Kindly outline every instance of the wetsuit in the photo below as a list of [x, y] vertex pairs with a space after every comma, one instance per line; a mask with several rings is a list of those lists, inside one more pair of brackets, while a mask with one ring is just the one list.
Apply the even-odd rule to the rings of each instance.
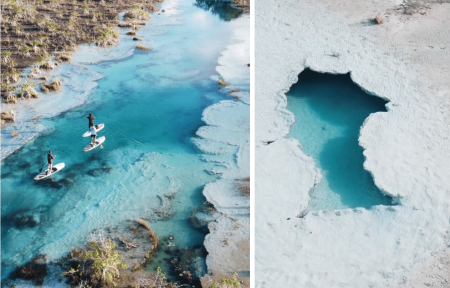
[[89, 130], [91, 126], [94, 126], [94, 121], [95, 117], [91, 114], [88, 116], [87, 117], [89, 120]]
[[48, 167], [47, 174], [52, 173], [52, 169], [53, 159], [57, 156], [53, 156], [50, 152], [47, 156], [48, 162]]

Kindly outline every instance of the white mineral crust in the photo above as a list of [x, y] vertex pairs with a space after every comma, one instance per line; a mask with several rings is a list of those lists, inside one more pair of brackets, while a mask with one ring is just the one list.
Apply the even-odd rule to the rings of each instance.
[[[256, 50], [256, 236], [256, 288], [293, 287], [450, 287], [450, 107], [450, 4], [431, 4], [425, 14], [403, 15], [395, 9], [400, 1], [360, 1], [292, 0], [280, 1], [258, 0], [256, 4], [255, 44]], [[329, 211], [319, 211], [306, 213], [310, 190], [320, 177], [312, 159], [304, 154], [296, 140], [287, 139], [290, 128], [296, 119], [286, 108], [287, 101], [285, 94], [296, 81], [298, 76], [305, 68], [334, 74], [351, 73], [352, 80], [368, 93], [389, 101], [387, 113], [376, 113], [367, 118], [360, 132], [359, 143], [364, 149], [365, 161], [364, 166], [372, 175], [377, 186], [385, 194], [393, 197], [396, 206], [376, 206], [368, 210], [364, 208]], [[377, 14], [384, 18], [383, 25], [376, 25], [371, 21]]]

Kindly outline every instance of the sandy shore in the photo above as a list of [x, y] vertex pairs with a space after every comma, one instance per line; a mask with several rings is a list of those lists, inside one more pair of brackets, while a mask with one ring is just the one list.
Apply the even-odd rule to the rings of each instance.
[[[277, 4], [264, 0], [257, 3], [256, 28], [256, 122], [256, 206], [256, 287], [448, 287], [450, 280], [450, 224], [450, 170], [448, 163], [450, 148], [448, 137], [450, 130], [450, 83], [448, 79], [450, 68], [450, 32], [450, 4], [425, 3], [427, 7], [414, 10], [407, 4], [397, 1], [342, 1], [338, 3], [325, 1], [284, 1]], [[388, 113], [371, 114], [361, 128], [359, 142], [364, 149], [365, 160], [364, 167], [373, 175], [375, 183], [382, 192], [393, 197], [396, 207], [376, 206], [369, 210], [360, 208], [343, 210], [307, 212], [310, 190], [321, 177], [312, 159], [303, 153], [299, 141], [286, 138], [294, 121], [302, 121], [286, 109], [287, 101], [285, 94], [305, 67], [320, 72], [339, 74], [350, 72], [354, 82], [370, 94], [387, 100]], [[376, 25], [373, 20], [378, 15], [385, 19], [383, 25]]]

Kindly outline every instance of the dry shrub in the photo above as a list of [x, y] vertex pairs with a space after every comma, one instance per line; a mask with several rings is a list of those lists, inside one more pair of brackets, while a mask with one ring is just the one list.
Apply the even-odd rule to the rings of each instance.
[[231, 93], [240, 92], [240, 89], [238, 88], [236, 89], [232, 89], [228, 92], [231, 94]]
[[46, 84], [41, 87], [41, 91], [44, 91], [42, 92], [47, 93], [51, 91], [59, 91], [61, 87], [61, 82], [56, 80], [55, 80], [50, 83], [51, 84]]
[[218, 80], [218, 84], [224, 86], [228, 85], [228, 81], [227, 83], [223, 78], [221, 78]]
[[235, 185], [239, 190], [242, 194], [244, 196], [249, 196], [250, 194], [250, 176], [249, 176], [244, 179], [237, 181]]
[[380, 16], [379, 15], [373, 20], [379, 25], [384, 23], [384, 19]]
[[12, 133], [11, 136], [14, 137], [18, 136], [19, 135], [18, 131], [16, 131]]
[[142, 50], [149, 50], [149, 47], [145, 46], [141, 44], [138, 44], [136, 47], [137, 49]]
[[1, 120], [4, 120], [6, 122], [14, 122], [14, 117], [12, 113], [8, 112], [1, 112]]
[[142, 20], [146, 20], [150, 19], [150, 14], [138, 7], [134, 7], [128, 10], [127, 11], [124, 16], [124, 20], [129, 21], [136, 20], [134, 19]]
[[67, 46], [66, 50], [68, 51], [72, 51], [70, 52], [75, 51], [77, 50], [77, 46], [75, 45], [69, 45], [71, 46]]
[[62, 61], [69, 62], [72, 60], [71, 57], [71, 55], [66, 53], [64, 53], [59, 56], [59, 57]]
[[128, 35], [133, 36], [137, 34], [136, 31], [130, 31], [125, 34]]
[[17, 102], [17, 96], [14, 96], [9, 98], [5, 98], [4, 97], [3, 102], [10, 104], [16, 104]]
[[119, 22], [118, 27], [123, 28], [132, 28], [132, 24], [130, 23], [120, 23]]
[[140, 39], [136, 37], [133, 37], [134, 42], [135, 41], [139, 41]]

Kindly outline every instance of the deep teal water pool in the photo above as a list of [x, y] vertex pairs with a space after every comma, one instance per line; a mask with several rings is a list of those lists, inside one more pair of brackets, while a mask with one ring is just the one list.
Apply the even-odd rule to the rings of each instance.
[[307, 69], [300, 74], [297, 83], [293, 85], [287, 94], [288, 102], [288, 109], [295, 114], [295, 124], [291, 127], [290, 136], [298, 140], [302, 146], [303, 151], [313, 158], [323, 177], [322, 181], [312, 189], [309, 210], [326, 210], [352, 208], [360, 207], [369, 208], [375, 205], [391, 205], [391, 198], [383, 195], [375, 185], [372, 177], [363, 167], [364, 159], [363, 150], [358, 143], [359, 131], [365, 119], [372, 113], [386, 112], [384, 100], [367, 94], [351, 81], [350, 75], [337, 75], [318, 73]]

